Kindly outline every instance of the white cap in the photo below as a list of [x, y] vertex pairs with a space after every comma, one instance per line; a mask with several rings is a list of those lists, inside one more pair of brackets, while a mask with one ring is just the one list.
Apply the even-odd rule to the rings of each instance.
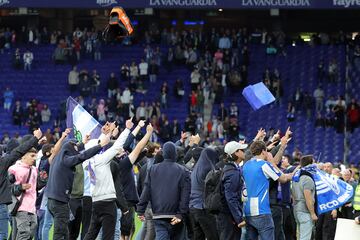
[[224, 152], [229, 155], [232, 155], [234, 153], [238, 150], [245, 150], [248, 146], [248, 144], [242, 144], [238, 142], [234, 141], [232, 141], [230, 142], [225, 145]]

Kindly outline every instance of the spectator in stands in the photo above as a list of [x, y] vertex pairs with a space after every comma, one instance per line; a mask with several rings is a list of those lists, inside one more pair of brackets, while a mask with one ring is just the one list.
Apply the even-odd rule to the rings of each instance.
[[13, 120], [13, 124], [19, 126], [19, 128], [22, 124], [23, 118], [23, 109], [21, 105], [21, 102], [20, 101], [16, 101], [15, 104], [15, 106], [13, 110], [12, 116]]
[[46, 103], [41, 111], [41, 117], [42, 123], [48, 123], [50, 120], [51, 116], [51, 112], [47, 104]]
[[146, 110], [144, 101], [141, 101], [141, 102], [137, 109], [136, 110], [136, 120], [138, 121], [142, 120], [146, 120]]
[[184, 95], [185, 94], [184, 89], [183, 83], [181, 79], [177, 79], [175, 82], [174, 87], [174, 95], [179, 99], [181, 99]]
[[138, 67], [135, 62], [132, 62], [131, 66], [130, 67], [130, 77], [132, 80], [136, 80], [139, 76], [139, 71]]
[[143, 81], [147, 80], [148, 72], [148, 67], [149, 67], [148, 63], [143, 60], [145, 59], [141, 59], [141, 63], [139, 64], [140, 78]]
[[168, 99], [167, 95], [168, 91], [167, 86], [162, 86], [160, 95], [160, 99], [161, 107], [165, 109], [168, 107]]
[[324, 62], [325, 61], [321, 60], [320, 61], [317, 68], [317, 78], [320, 83], [325, 79], [326, 75], [325, 69]]
[[115, 78], [115, 74], [113, 71], [110, 75], [110, 76], [107, 83], [108, 97], [109, 98], [113, 98], [111, 97], [115, 96], [117, 88], [118, 88], [118, 81], [116, 77]]
[[8, 87], [7, 86], [3, 94], [4, 105], [2, 106], [4, 106], [4, 110], [6, 111], [10, 111], [10, 107], [11, 108], [14, 97], [14, 94], [12, 90]]
[[24, 70], [27, 71], [31, 71], [32, 67], [32, 63], [34, 59], [33, 53], [28, 49], [27, 49], [23, 56], [24, 66]]
[[228, 116], [228, 112], [226, 108], [225, 107], [224, 103], [222, 102], [220, 105], [220, 109], [219, 107], [217, 116], [220, 121], [224, 121], [227, 116]]
[[73, 66], [72, 70], [69, 72], [68, 77], [68, 81], [70, 89], [71, 94], [72, 93], [76, 91], [79, 84], [79, 72], [77, 70], [77, 66]]
[[232, 118], [236, 118], [237, 120], [238, 116], [238, 108], [236, 104], [234, 103], [236, 102], [232, 102], [229, 110], [230, 114], [231, 119]]
[[334, 126], [338, 134], [339, 133], [343, 133], [344, 128], [345, 114], [346, 109], [344, 107], [342, 103], [342, 100], [339, 100], [332, 110], [334, 114]]
[[302, 108], [303, 102], [303, 94], [300, 88], [297, 88], [295, 93], [294, 94], [293, 98], [293, 102], [295, 109], [295, 111], [300, 112]]
[[126, 63], [122, 65], [120, 70], [121, 76], [121, 80], [126, 81], [126, 82], [129, 81], [130, 75], [130, 70]]
[[307, 92], [304, 92], [304, 95], [303, 100], [306, 113], [308, 119], [310, 119], [312, 115], [313, 105], [313, 99], [311, 95]]
[[324, 91], [321, 86], [320, 84], [315, 90], [313, 94], [313, 96], [316, 102], [316, 112], [322, 111], [323, 110], [324, 100], [325, 95]]
[[287, 114], [287, 118], [288, 122], [293, 122], [295, 119], [295, 115], [296, 113], [295, 108], [292, 102], [290, 101], [288, 104]]
[[325, 128], [326, 124], [326, 122], [321, 113], [322, 112], [317, 112], [316, 118], [315, 121], [315, 127], [321, 127]]
[[20, 69], [22, 64], [21, 57], [20, 49], [18, 47], [15, 51], [13, 59], [13, 64], [14, 68], [18, 70]]
[[93, 43], [94, 59], [96, 61], [100, 61], [101, 59], [101, 50], [102, 44], [100, 40], [98, 39], [94, 39]]
[[173, 72], [172, 71], [174, 59], [174, 53], [172, 48], [169, 48], [168, 52], [166, 57], [165, 66], [168, 72], [169, 73]]
[[107, 108], [105, 102], [105, 100], [104, 99], [100, 99], [98, 104], [97, 107], [97, 113], [98, 121], [101, 122], [105, 122], [106, 120], [106, 114]]
[[200, 80], [201, 76], [198, 69], [195, 68], [192, 72], [190, 76], [191, 80], [190, 79], [191, 85], [191, 89], [192, 91], [196, 91], [198, 87], [199, 83], [200, 85]]
[[80, 80], [79, 87], [80, 95], [84, 98], [88, 97], [91, 93], [92, 85], [92, 81], [91, 83], [89, 79], [88, 81], [88, 75], [84, 75], [84, 76], [81, 81]]
[[329, 82], [333, 82], [331, 83], [337, 82], [338, 78], [338, 67], [337, 63], [335, 59], [332, 59], [330, 62], [328, 69], [328, 72]]
[[189, 48], [189, 52], [188, 53], [189, 55], [186, 61], [186, 64], [190, 70], [192, 70], [198, 59], [197, 54], [193, 48]]
[[336, 101], [334, 97], [335, 96], [329, 96], [331, 97], [327, 100], [326, 100], [325, 104], [325, 108], [327, 109], [331, 109], [329, 110], [334, 109], [332, 108], [336, 105]]
[[149, 78], [151, 83], [155, 83], [157, 79], [157, 75], [159, 74], [159, 67], [156, 63], [155, 60], [151, 60], [149, 67]]
[[54, 52], [53, 57], [53, 58], [55, 62], [55, 64], [64, 64], [66, 60], [65, 51], [64, 46], [63, 48], [61, 44], [58, 44], [57, 47]]
[[226, 34], [222, 34], [224, 35], [219, 39], [219, 49], [230, 49], [231, 45], [231, 42], [229, 38]]
[[91, 77], [91, 85], [92, 93], [94, 94], [98, 92], [98, 89], [100, 85], [100, 78], [101, 80], [99, 73], [98, 75], [96, 68], [95, 70], [94, 68], [93, 73]]
[[[300, 177], [299, 182], [293, 181], [292, 186], [292, 194], [294, 201], [294, 211], [299, 237], [299, 239], [304, 240], [311, 240], [311, 238], [314, 226], [314, 222], [318, 220], [315, 210], [315, 185], [314, 180], [309, 176], [303, 173]], [[307, 166], [313, 163], [313, 157], [309, 155], [302, 157], [300, 161], [300, 166], [303, 167]]]
[[349, 123], [350, 131], [353, 132], [355, 128], [357, 128], [359, 126], [360, 118], [360, 112], [359, 108], [356, 103], [351, 103], [349, 108], [347, 112]]

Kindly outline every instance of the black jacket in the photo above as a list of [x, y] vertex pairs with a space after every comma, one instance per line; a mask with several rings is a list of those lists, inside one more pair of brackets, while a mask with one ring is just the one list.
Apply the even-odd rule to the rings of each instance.
[[143, 215], [149, 202], [151, 203], [154, 218], [168, 218], [165, 216], [175, 216], [181, 219], [188, 212], [190, 189], [190, 173], [186, 168], [176, 163], [176, 146], [171, 142], [166, 142], [163, 147], [163, 151], [164, 161], [158, 164], [151, 166], [145, 184], [144, 189], [141, 195], [140, 201], [137, 206], [137, 212], [141, 215]]
[[237, 225], [243, 221], [243, 207], [242, 200], [241, 196], [242, 196], [243, 185], [242, 174], [240, 170], [236, 167], [234, 163], [226, 163], [223, 170], [222, 185], [222, 189], [224, 193], [223, 204], [224, 209], [223, 210], [224, 213], [231, 213], [232, 216]]
[[81, 163], [97, 154], [102, 148], [100, 145], [95, 146], [87, 150], [82, 153], [77, 152], [74, 148], [74, 142], [70, 141], [66, 141], [62, 146], [60, 152], [56, 155], [50, 168], [50, 172], [46, 189], [48, 198], [52, 199], [66, 203], [69, 201], [70, 194], [72, 190], [72, 186], [74, 178], [75, 166]]
[[39, 140], [35, 137], [31, 137], [29, 140], [25, 141], [20, 145], [8, 153], [0, 157], [0, 204], [9, 204], [12, 202], [10, 188], [9, 184], [8, 173], [7, 172], [10, 166], [11, 166], [33, 147], [37, 147], [38, 141]]
[[117, 162], [118, 161], [112, 161], [110, 165], [112, 175], [116, 192], [116, 198], [117, 196], [116, 202], [117, 206], [123, 213], [128, 211], [129, 209], [129, 208], [124, 195], [120, 179], [119, 166]]

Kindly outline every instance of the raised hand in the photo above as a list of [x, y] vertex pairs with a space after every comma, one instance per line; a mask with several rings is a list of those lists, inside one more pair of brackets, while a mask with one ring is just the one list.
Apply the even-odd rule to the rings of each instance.
[[292, 135], [292, 133], [290, 129], [290, 127], [288, 127], [286, 132], [285, 134], [281, 139], [281, 145], [285, 146], [290, 140]]
[[42, 132], [40, 128], [39, 128], [37, 129], [33, 132], [33, 134], [38, 140], [40, 140], [42, 136]]
[[62, 134], [62, 138], [66, 138], [70, 133], [72, 129], [73, 128], [69, 128], [65, 129], [65, 130]]
[[46, 136], [43, 136], [38, 142], [39, 145], [44, 144], [48, 141], [47, 140]]
[[106, 135], [105, 137], [100, 140], [100, 146], [103, 147], [107, 145], [108, 143], [109, 145], [110, 139], [110, 135]]
[[110, 123], [109, 127], [111, 134], [113, 132], [116, 127], [116, 126], [115, 122], [116, 124], [115, 120], [114, 122]]
[[101, 132], [106, 135], [107, 134], [110, 132], [110, 123], [108, 122], [106, 122], [103, 127], [102, 126]]
[[143, 127], [145, 126], [145, 121], [144, 120], [140, 120], [138, 123], [138, 126], [142, 128]]
[[119, 133], [119, 127], [116, 127], [112, 132], [112, 137], [116, 137]]
[[131, 129], [133, 128], [134, 124], [132, 121], [133, 118], [131, 116], [131, 118], [127, 120], [125, 126], [126, 124], [126, 128], [130, 130]]
[[152, 125], [150, 124], [152, 123], [149, 123], [146, 128], [146, 132], [148, 133], [152, 133], [153, 131], [154, 130]]
[[86, 134], [84, 137], [82, 142], [84, 143], [82, 144], [86, 144], [90, 141], [91, 137], [90, 139], [90, 134]]
[[266, 133], [265, 129], [261, 128], [260, 128], [257, 133], [256, 138], [255, 136], [255, 140], [261, 141], [265, 138], [266, 134]]

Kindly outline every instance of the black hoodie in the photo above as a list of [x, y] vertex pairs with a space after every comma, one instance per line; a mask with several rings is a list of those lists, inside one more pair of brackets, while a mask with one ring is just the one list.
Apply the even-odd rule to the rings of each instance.
[[11, 198], [11, 194], [9, 184], [8, 176], [7, 172], [10, 166], [12, 165], [24, 155], [33, 147], [37, 147], [38, 143], [38, 139], [36, 137], [32, 136], [27, 139], [23, 140], [20, 145], [16, 147], [17, 143], [13, 144], [9, 144], [7, 147], [7, 153], [0, 157], [0, 204], [9, 204], [12, 202]]
[[[52, 165], [50, 167], [50, 172], [46, 189], [48, 198], [67, 203], [69, 200], [70, 195], [74, 178], [75, 166], [81, 163], [97, 154], [101, 149], [100, 145], [95, 146], [87, 150], [80, 154], [75, 148], [76, 142], [72, 140], [68, 140], [63, 142], [60, 152], [56, 156], [53, 161]], [[79, 144], [78, 148], [80, 151], [83, 147], [83, 144]]]
[[187, 169], [176, 162], [176, 146], [171, 142], [166, 142], [163, 147], [163, 153], [164, 161], [158, 164], [154, 164], [150, 169], [145, 183], [144, 189], [141, 195], [140, 201], [137, 206], [137, 211], [140, 215], [144, 214], [149, 201], [151, 202], [154, 219], [171, 218], [175, 216], [181, 219], [188, 211], [188, 207], [190, 191], [190, 174]]

